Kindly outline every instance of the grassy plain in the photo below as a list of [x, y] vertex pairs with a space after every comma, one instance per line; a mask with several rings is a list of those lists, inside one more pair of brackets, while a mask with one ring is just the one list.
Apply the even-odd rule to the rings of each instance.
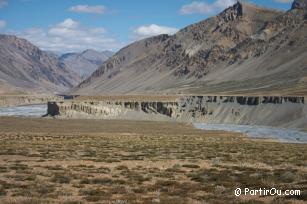
[[[1, 117], [0, 122], [0, 203], [11, 204], [60, 203], [66, 204], [101, 203], [123, 204], [128, 203], [156, 203], [177, 204], [190, 203], [194, 204], [209, 203], [243, 203], [247, 204], [264, 203], [307, 203], [307, 145], [299, 144], [283, 144], [272, 141], [251, 140], [240, 134], [221, 132], [196, 130], [189, 124], [158, 122], [118, 121], [96, 120], [64, 120], [19, 118]], [[244, 196], [235, 198], [234, 191], [237, 187], [255, 189], [259, 188], [298, 189], [302, 191], [300, 196], [261, 197]]]

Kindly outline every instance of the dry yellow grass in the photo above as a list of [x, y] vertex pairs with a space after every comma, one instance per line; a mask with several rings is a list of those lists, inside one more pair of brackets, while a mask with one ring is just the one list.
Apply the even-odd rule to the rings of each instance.
[[[307, 199], [306, 191], [307, 187], [307, 145], [297, 144], [282, 144], [269, 141], [252, 141], [242, 135], [224, 132], [202, 131], [194, 129], [188, 124], [157, 122], [82, 120], [66, 120], [11, 118], [1, 117], [0, 122], [0, 203], [63, 203], [67, 204], [82, 203], [159, 203], [176, 204], [187, 203], [305, 203]], [[236, 187], [263, 188], [275, 187], [281, 189], [299, 189], [303, 191], [302, 196], [290, 197], [234, 197], [234, 191]]]

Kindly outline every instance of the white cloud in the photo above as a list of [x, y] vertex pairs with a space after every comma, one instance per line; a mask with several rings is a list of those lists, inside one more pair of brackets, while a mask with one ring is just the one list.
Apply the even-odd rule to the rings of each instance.
[[70, 37], [76, 37], [80, 32], [79, 28], [78, 30], [79, 24], [78, 22], [73, 20], [69, 18], [60, 23], [55, 26], [51, 27], [48, 32], [51, 35], [55, 36]]
[[281, 3], [290, 3], [294, 1], [292, 0], [274, 0], [274, 2]]
[[2, 20], [0, 20], [0, 29], [6, 27], [6, 21]]
[[73, 5], [70, 9], [69, 7], [69, 11], [73, 12], [82, 13], [87, 13], [98, 14], [102, 14], [106, 12], [106, 7], [105, 7], [102, 5], [91, 6], [87, 5], [78, 5], [74, 6]]
[[73, 29], [79, 26], [79, 23], [78, 22], [73, 20], [69, 18], [67, 19], [66, 19], [62, 22], [57, 25], [57, 27], [65, 28], [69, 28]]
[[106, 50], [116, 50], [124, 46], [113, 38], [106, 36], [106, 31], [103, 27], [98, 27], [92, 28], [83, 26], [78, 22], [69, 18], [64, 20], [64, 21], [52, 26], [47, 30], [42, 29], [38, 28], [31, 28], [18, 33], [12, 33], [28, 40], [42, 49], [45, 50], [63, 53], [70, 52], [77, 52], [82, 51], [87, 49]]
[[7, 0], [0, 0], [0, 8], [1, 8], [7, 5], [8, 4]]
[[182, 15], [195, 14], [199, 14], [210, 15], [218, 11], [226, 8], [236, 3], [236, 1], [234, 0], [217, 0], [212, 3], [205, 2], [201, 1], [194, 1], [190, 4], [184, 5], [181, 7], [180, 12]]
[[141, 26], [134, 30], [134, 34], [136, 39], [141, 39], [157, 35], [163, 34], [167, 34], [171, 35], [177, 32], [179, 30], [176, 28], [163, 26], [155, 25], [157, 24], [153, 24], [149, 25]]

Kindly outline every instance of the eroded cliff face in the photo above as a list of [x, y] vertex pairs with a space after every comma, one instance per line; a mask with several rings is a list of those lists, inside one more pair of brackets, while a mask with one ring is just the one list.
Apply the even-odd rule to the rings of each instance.
[[73, 101], [52, 102], [48, 103], [48, 115], [69, 118], [109, 119], [124, 119], [147, 120], [172, 120], [188, 122], [201, 122], [212, 123], [235, 124], [258, 125], [265, 125], [274, 126], [306, 128], [307, 120], [307, 107], [305, 103], [306, 97], [290, 97], [268, 96], [256, 96], [251, 97], [247, 96], [185, 96], [172, 101], [128, 101]]
[[99, 119], [128, 119], [151, 120], [169, 120], [180, 117], [179, 110], [180, 110], [178, 102], [161, 102], [131, 101], [63, 101], [61, 102], [48, 102], [48, 114], [51, 116], [57, 116], [67, 118], [80, 118]]
[[186, 121], [201, 122], [223, 124], [259, 125], [287, 127], [296, 127], [301, 128], [305, 127], [307, 123], [307, 119], [306, 115], [307, 111], [307, 107], [305, 104], [305, 97], [288, 97], [266, 96], [257, 97], [239, 96], [195, 96], [181, 99], [180, 106], [181, 114], [180, 118]]

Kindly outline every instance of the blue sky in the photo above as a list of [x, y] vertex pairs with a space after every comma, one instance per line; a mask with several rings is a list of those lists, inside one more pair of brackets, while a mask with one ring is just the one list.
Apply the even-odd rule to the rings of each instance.
[[[233, 3], [235, 0], [151, 0], [64, 0], [0, 0], [0, 33], [4, 33], [13, 34], [27, 39], [44, 50], [48, 50], [58, 52], [67, 52], [80, 51], [88, 48], [100, 50], [111, 50], [115, 51], [128, 44], [136, 40], [163, 33], [173, 34], [178, 30], [188, 25], [205, 19], [216, 14]], [[253, 0], [252, 3], [262, 6], [273, 8], [286, 10], [290, 8], [292, 0]]]

